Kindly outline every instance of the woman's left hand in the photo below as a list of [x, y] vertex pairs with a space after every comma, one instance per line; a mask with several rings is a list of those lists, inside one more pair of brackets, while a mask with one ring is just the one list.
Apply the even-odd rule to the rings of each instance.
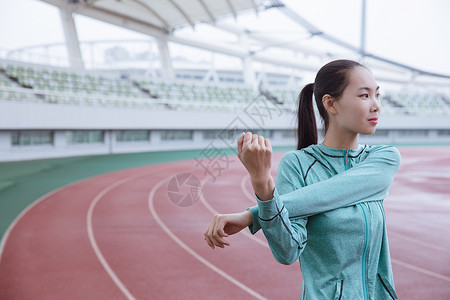
[[248, 132], [243, 134], [237, 142], [238, 146], [238, 156], [240, 160], [249, 173], [254, 191], [260, 200], [269, 200], [273, 198], [274, 183], [271, 174], [272, 152], [272, 147], [269, 139]]

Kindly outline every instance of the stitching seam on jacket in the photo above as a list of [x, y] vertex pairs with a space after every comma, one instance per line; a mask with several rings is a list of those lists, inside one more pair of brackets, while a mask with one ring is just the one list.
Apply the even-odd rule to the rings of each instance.
[[341, 155], [343, 156], [339, 156], [331, 155], [326, 153], [320, 149], [318, 150], [323, 153], [325, 155], [329, 157], [337, 158], [341, 158], [345, 156]]
[[307, 152], [304, 152], [307, 154], [311, 156], [318, 162], [323, 166], [329, 171], [331, 172], [331, 170], [323, 163], [313, 155]]
[[366, 149], [367, 145], [364, 145], [364, 148], [359, 152], [361, 153], [359, 153], [355, 156], [353, 156], [349, 155], [348, 157], [352, 158], [356, 158], [360, 156], [364, 151]]
[[[297, 243], [298, 247], [299, 250], [303, 249], [303, 248], [300, 244], [300, 242], [295, 239], [291, 231], [286, 224], [280, 214], [281, 212], [281, 211], [276, 215], [280, 215], [281, 220], [284, 226], [290, 235], [293, 241]], [[275, 204], [278, 211], [278, 207], [276, 203]], [[283, 208], [281, 209], [284, 209], [284, 205]]]
[[[325, 155], [329, 157], [337, 158], [341, 158], [345, 156], [344, 155], [340, 156], [331, 155], [326, 153], [320, 149], [318, 150], [323, 153]], [[348, 157], [353, 158], [355, 158], [361, 155], [367, 147], [367, 145], [364, 145], [364, 147], [357, 155], [353, 156], [349, 155]]]
[[345, 280], [341, 280], [340, 293], [340, 295], [338, 300], [341, 300], [342, 296], [343, 288], [343, 281]]
[[306, 172], [305, 176], [304, 176], [303, 180], [305, 183], [308, 174], [313, 165], [317, 162], [317, 158], [309, 167]]
[[391, 298], [395, 300], [395, 299], [385, 284], [382, 278], [381, 279], [381, 275], [379, 273], [377, 274], [381, 282], [385, 289], [389, 294], [391, 297]]
[[265, 222], [271, 221], [281, 214], [281, 213], [285, 207], [283, 206], [281, 210], [278, 210], [278, 207], [276, 207], [278, 212], [276, 215], [269, 219], [265, 219], [261, 218], [258, 214], [258, 218], [263, 221], [267, 221]]

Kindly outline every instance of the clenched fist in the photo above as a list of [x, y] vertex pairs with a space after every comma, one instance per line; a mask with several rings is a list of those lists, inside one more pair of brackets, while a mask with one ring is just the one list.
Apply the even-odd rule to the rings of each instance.
[[272, 155], [272, 147], [270, 141], [261, 136], [248, 132], [242, 134], [237, 143], [238, 145], [238, 156], [240, 160], [249, 173], [254, 190], [258, 198], [263, 201], [272, 199], [273, 195], [274, 183], [271, 175]]

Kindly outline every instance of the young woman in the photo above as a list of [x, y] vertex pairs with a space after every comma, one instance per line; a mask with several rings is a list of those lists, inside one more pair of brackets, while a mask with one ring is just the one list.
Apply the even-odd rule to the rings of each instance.
[[[214, 216], [204, 235], [206, 241], [211, 248], [229, 246], [229, 242], [224, 239], [248, 226], [253, 234], [262, 228], [275, 259], [282, 264], [290, 264], [299, 259], [303, 276], [302, 299], [396, 299], [385, 222], [383, 203], [400, 163], [400, 155], [394, 147], [357, 145], [358, 134], [373, 134], [380, 114], [379, 88], [369, 70], [357, 62], [346, 60], [337, 60], [324, 65], [316, 75], [315, 82], [305, 86], [299, 95], [298, 124], [298, 150], [289, 152], [282, 157], [277, 171], [276, 186], [271, 175], [272, 148], [269, 140], [247, 132], [238, 140], [238, 156], [250, 175], [253, 188], [257, 198], [258, 205], [240, 213]], [[313, 107], [313, 96], [323, 122], [325, 130], [325, 138], [321, 144], [317, 144], [317, 130]]]

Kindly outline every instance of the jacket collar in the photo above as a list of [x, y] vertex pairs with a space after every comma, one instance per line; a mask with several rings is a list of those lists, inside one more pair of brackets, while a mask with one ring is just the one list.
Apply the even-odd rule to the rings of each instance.
[[348, 157], [356, 157], [360, 155], [367, 146], [365, 145], [358, 145], [356, 149], [341, 149], [331, 148], [326, 146], [321, 143], [316, 145], [319, 151], [326, 155], [330, 156], [339, 157], [344, 157], [347, 150], [348, 151], [347, 153]]

